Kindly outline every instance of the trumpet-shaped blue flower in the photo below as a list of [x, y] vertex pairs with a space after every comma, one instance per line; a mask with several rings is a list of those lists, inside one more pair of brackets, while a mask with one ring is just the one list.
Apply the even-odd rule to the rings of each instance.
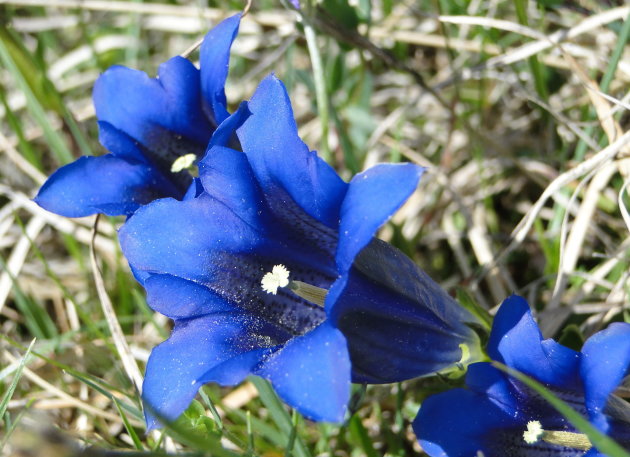
[[240, 14], [223, 21], [206, 35], [200, 49], [200, 71], [186, 58], [175, 57], [160, 65], [157, 78], [150, 78], [143, 72], [120, 66], [111, 67], [100, 76], [95, 84], [93, 96], [99, 127], [99, 140], [111, 153], [101, 156], [85, 156], [57, 170], [41, 188], [35, 200], [42, 207], [52, 212], [69, 217], [79, 217], [97, 213], [112, 215], [130, 215], [140, 206], [160, 197], [182, 198], [193, 180], [188, 170], [173, 165], [179, 157], [188, 158], [188, 164], [202, 158], [212, 134], [220, 123], [228, 117], [224, 85], [227, 77], [230, 47], [238, 31]]
[[[587, 437], [578, 433], [572, 425], [539, 395], [515, 379], [487, 363], [470, 364], [466, 379], [467, 389], [454, 389], [428, 398], [423, 404], [413, 426], [423, 448], [432, 457], [469, 457], [479, 455], [487, 457], [541, 457], [550, 456], [573, 457], [589, 457], [604, 456], [595, 448], [591, 448]], [[518, 296], [510, 296], [502, 305], [495, 319], [488, 347], [490, 357], [537, 380], [590, 420], [593, 425], [619, 442], [622, 446], [630, 448], [630, 404], [612, 394], [630, 370], [630, 324], [616, 322], [588, 339], [579, 353], [563, 346], [550, 339], [543, 340], [526, 301]]]
[[272, 76], [263, 81], [249, 103], [226, 121], [243, 124], [236, 130], [244, 153], [219, 145], [220, 129], [200, 165], [200, 178], [204, 191], [197, 198], [181, 201], [170, 199], [158, 200], [136, 212], [120, 231], [122, 250], [134, 269], [148, 276], [144, 282], [150, 306], [176, 321], [171, 337], [153, 350], [147, 366], [143, 392], [149, 428], [158, 425], [158, 418], [174, 419], [184, 410], [204, 382], [234, 385], [251, 373], [269, 379], [282, 399], [313, 420], [342, 421], [346, 410], [351, 382], [392, 382], [438, 371], [456, 364], [462, 357], [461, 344], [476, 345], [477, 337], [462, 321], [474, 319], [400, 252], [372, 235], [403, 203], [416, 187], [423, 170], [413, 164], [378, 165], [345, 182], [299, 139], [288, 96], [281, 82]]

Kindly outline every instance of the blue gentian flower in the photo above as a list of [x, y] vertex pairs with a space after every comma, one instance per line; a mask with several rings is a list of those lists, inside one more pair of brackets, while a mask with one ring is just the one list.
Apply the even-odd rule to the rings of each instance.
[[[587, 437], [577, 432], [575, 428], [537, 393], [489, 363], [483, 362], [470, 365], [466, 379], [467, 389], [455, 389], [430, 397], [424, 401], [413, 425], [422, 447], [432, 457], [470, 457], [480, 455], [487, 457], [540, 457], [547, 456], [570, 457], [587, 457], [604, 456], [595, 448], [591, 448]], [[612, 394], [630, 370], [630, 324], [614, 323], [587, 340], [580, 353], [563, 346], [550, 339], [543, 340], [526, 301], [518, 296], [512, 296], [505, 300], [495, 318], [488, 346], [488, 353], [490, 357], [537, 380], [587, 418], [602, 432], [617, 440], [623, 447], [630, 448], [630, 404]]]
[[112, 153], [101, 156], [86, 156], [56, 170], [41, 188], [35, 200], [42, 207], [52, 212], [69, 217], [79, 217], [99, 213], [110, 215], [130, 215], [140, 206], [160, 197], [182, 198], [191, 184], [192, 177], [186, 168], [180, 171], [172, 166], [180, 156], [191, 162], [201, 159], [213, 132], [228, 116], [224, 86], [227, 77], [230, 48], [239, 28], [240, 14], [223, 21], [206, 35], [200, 49], [200, 71], [187, 59], [177, 56], [160, 65], [157, 78], [150, 78], [143, 72], [120, 66], [111, 67], [98, 78], [94, 86], [93, 99], [98, 121], [100, 143]]
[[147, 367], [143, 391], [148, 427], [159, 426], [159, 418], [174, 420], [186, 407], [204, 382], [234, 385], [251, 373], [269, 379], [281, 398], [311, 419], [342, 422], [348, 403], [350, 382], [391, 382], [427, 374], [453, 366], [462, 359], [462, 345], [476, 346], [478, 337], [463, 323], [474, 319], [398, 250], [372, 237], [376, 231], [401, 206], [416, 187], [424, 169], [411, 164], [377, 165], [346, 182], [300, 140], [286, 89], [273, 75], [262, 82], [250, 102], [225, 122], [243, 123], [236, 131], [244, 153], [225, 147], [215, 140], [199, 167], [203, 191], [197, 198], [181, 201], [165, 198], [139, 209], [120, 231], [121, 248], [134, 269], [148, 276], [144, 283], [151, 308], [175, 320], [172, 336], [152, 351]]

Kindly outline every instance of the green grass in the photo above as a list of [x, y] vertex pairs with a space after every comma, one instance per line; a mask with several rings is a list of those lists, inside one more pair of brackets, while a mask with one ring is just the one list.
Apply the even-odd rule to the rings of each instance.
[[[504, 64], [533, 39], [486, 21], [498, 18], [549, 36], [560, 28], [571, 28], [606, 10], [608, 2], [582, 1], [580, 9], [561, 6], [572, 2], [517, 1], [471, 2], [457, 0], [387, 1], [324, 1], [333, 14], [327, 29], [315, 20], [314, 9], [306, 8], [309, 27], [300, 26], [281, 1], [255, 1], [235, 44], [228, 88], [230, 107], [250, 97], [259, 80], [272, 70], [287, 83], [304, 142], [324, 155], [346, 180], [377, 161], [411, 161], [430, 167], [417, 193], [379, 234], [408, 254], [434, 278], [486, 321], [505, 291], [527, 295], [550, 336], [578, 342], [612, 321], [628, 320], [628, 231], [617, 206], [617, 196], [628, 175], [622, 166], [598, 192], [586, 235], [575, 247], [580, 252], [559, 303], [567, 311], [559, 322], [556, 311], [548, 308], [562, 259], [559, 255], [568, 200], [576, 193], [575, 206], [568, 211], [566, 231], [584, 207], [588, 175], [578, 176], [554, 195], [538, 214], [533, 228], [509, 256], [498, 257], [511, 242], [510, 234], [552, 180], [602, 149], [608, 142], [588, 94], [569, 68], [569, 54], [605, 94], [620, 100], [628, 94], [630, 75], [622, 57], [628, 54], [629, 14], [588, 30], [559, 49], [546, 49]], [[22, 261], [15, 250], [30, 221], [43, 215], [19, 197], [33, 198], [39, 186], [12, 151], [46, 175], [83, 154], [102, 154], [90, 97], [94, 77], [112, 64], [128, 65], [154, 75], [158, 64], [188, 48], [210, 25], [243, 7], [240, 1], [124, 1], [102, 8], [87, 0], [79, 7], [43, 2], [37, 5], [9, 0], [0, 3], [0, 188], [0, 269], [11, 292], [0, 308], [0, 374], [12, 358], [21, 362], [0, 378], [0, 443], [4, 450], [47, 448], [46, 436], [38, 432], [48, 426], [70, 455], [86, 444], [113, 453], [236, 456], [404, 456], [422, 453], [409, 426], [425, 396], [462, 384], [462, 380], [435, 378], [408, 381], [399, 385], [371, 386], [357, 396], [356, 412], [344, 425], [314, 424], [285, 407], [268, 383], [255, 377], [232, 389], [208, 385], [184, 416], [162, 432], [145, 433], [140, 398], [126, 374], [101, 307], [90, 266], [88, 238], [77, 233], [91, 229], [92, 219], [49, 222], [33, 239]], [[142, 371], [150, 350], [169, 335], [170, 322], [147, 308], [143, 290], [133, 279], [117, 245], [115, 230], [124, 220], [115, 217], [99, 224], [103, 242], [96, 249], [107, 291], [128, 344]], [[83, 47], [93, 53], [60, 73], [58, 63]], [[112, 36], [125, 37], [127, 45], [104, 50], [96, 44]], [[622, 130], [628, 126], [629, 113], [622, 107], [613, 116]], [[471, 18], [472, 24], [436, 19], [438, 14]], [[23, 376], [25, 366], [46, 383]], [[579, 421], [560, 405], [559, 409], [580, 427]], [[191, 29], [194, 19], [202, 21], [202, 30]], [[583, 132], [591, 141], [581, 141], [574, 132]]]

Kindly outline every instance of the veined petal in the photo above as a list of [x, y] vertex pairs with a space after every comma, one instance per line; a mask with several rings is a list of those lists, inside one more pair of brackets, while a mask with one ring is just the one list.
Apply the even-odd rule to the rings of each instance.
[[582, 356], [580, 371], [584, 385], [586, 407], [592, 423], [604, 432], [608, 431], [608, 421], [604, 412], [610, 396], [621, 383], [623, 379], [630, 371], [630, 324], [624, 323], [612, 323], [608, 328], [597, 333], [590, 337], [585, 343], [582, 350]]
[[[347, 340], [352, 363], [353, 382], [368, 383], [390, 383], [430, 374], [453, 366], [462, 359], [462, 350], [459, 344], [466, 343], [473, 352], [478, 343], [475, 332], [459, 320], [445, 321], [432, 311], [433, 307], [449, 308], [459, 306], [447, 296], [433, 293], [431, 286], [438, 287], [430, 279], [424, 283], [427, 287], [422, 294], [409, 298], [362, 274], [355, 267], [347, 274], [348, 282], [329, 312], [329, 317], [336, 327], [342, 331]], [[335, 293], [336, 283], [328, 294]], [[458, 318], [460, 314], [453, 312], [451, 317]], [[420, 288], [423, 284], [415, 284]]]
[[346, 341], [341, 332], [325, 321], [315, 329], [290, 341], [264, 363], [257, 374], [270, 380], [279, 396], [286, 402], [307, 417], [317, 421], [339, 422], [343, 421], [350, 395], [350, 362], [346, 346]]
[[241, 14], [237, 14], [224, 20], [207, 33], [200, 47], [201, 88], [210, 112], [210, 118], [215, 120], [217, 125], [224, 121], [228, 116], [226, 98], [224, 88], [227, 77], [231, 46], [238, 32]]
[[142, 395], [145, 406], [145, 416], [149, 430], [160, 426], [161, 419], [174, 420], [186, 409], [204, 382], [204, 375], [221, 364], [242, 354], [264, 348], [266, 344], [264, 336], [255, 335], [245, 322], [230, 315], [215, 315], [177, 322], [169, 339], [153, 349], [147, 365]]
[[219, 268], [233, 268], [238, 265], [219, 265], [215, 253], [247, 251], [264, 242], [263, 238], [256, 227], [250, 226], [223, 204], [205, 194], [196, 198], [180, 202], [172, 199], [159, 200], [138, 210], [120, 230], [119, 235], [122, 250], [129, 262], [134, 268], [154, 273], [164, 273], [195, 281], [204, 282], [211, 281]]
[[[268, 198], [278, 200], [280, 205], [287, 195], [311, 217], [331, 228], [336, 228], [338, 224], [340, 207], [348, 185], [342, 181], [335, 171], [306, 146], [299, 137], [288, 95], [284, 86], [275, 76], [271, 75], [262, 81], [249, 103], [249, 107], [252, 114], [237, 131], [243, 150], [247, 155], [255, 175]], [[277, 211], [277, 206], [270, 202], [272, 209]]]
[[[463, 329], [465, 323], [477, 322], [475, 318], [466, 310], [452, 299], [443, 288], [434, 281], [406, 255], [391, 245], [374, 237], [369, 244], [355, 257], [353, 267], [372, 282], [386, 289], [390, 290], [393, 295], [415, 302], [415, 307], [422, 312], [429, 313], [446, 324], [459, 324]], [[332, 316], [345, 312], [343, 307], [339, 307], [335, 304], [340, 294], [344, 292], [348, 275], [342, 275], [331, 289], [326, 300], [327, 307], [333, 307], [329, 310]]]
[[[302, 313], [298, 310], [285, 310], [285, 297], [275, 297], [249, 290], [247, 306], [239, 306], [237, 300], [229, 301], [233, 298], [234, 291], [223, 296], [208, 286], [166, 274], [153, 274], [146, 278], [143, 285], [147, 291], [147, 301], [151, 308], [175, 320], [192, 319], [212, 315], [230, 315], [244, 323], [244, 327], [256, 329], [257, 333], [264, 333], [267, 337], [270, 346], [283, 342], [293, 335], [286, 333], [286, 328], [279, 328], [274, 321], [274, 317], [284, 322], [285, 326], [289, 325], [289, 319], [300, 319]], [[226, 379], [232, 379], [230, 374], [222, 371], [232, 365], [232, 361], [220, 369], [208, 374], [204, 379], [208, 382], [213, 381], [223, 383], [229, 383]], [[318, 315], [309, 317], [317, 323], [323, 319]], [[287, 314], [287, 318], [277, 317], [284, 310]], [[269, 305], [265, 305], [264, 298], [268, 298]], [[257, 299], [260, 294], [264, 296], [263, 300]], [[243, 358], [252, 358], [251, 354]], [[239, 364], [246, 363], [243, 359]], [[237, 289], [236, 293], [243, 293]]]
[[343, 331], [347, 339], [353, 367], [353, 381], [373, 383], [395, 382], [440, 371], [461, 361], [462, 355], [460, 344], [467, 344], [473, 357], [479, 344], [477, 335], [466, 323], [475, 322], [475, 318], [450, 297], [443, 289], [401, 252], [381, 240], [373, 239], [356, 257], [352, 268], [332, 285], [326, 299], [326, 308], [330, 321]]
[[[200, 163], [200, 178], [204, 188], [208, 194], [228, 207], [244, 221], [253, 226], [264, 227], [267, 235], [266, 240], [268, 244], [275, 244], [275, 248], [268, 251], [277, 253], [280, 263], [294, 261], [336, 276], [332, 255], [336, 244], [336, 232], [316, 221], [306, 214], [291, 201], [290, 197], [278, 202], [283, 206], [274, 214], [269, 207], [269, 201], [257, 181], [246, 155], [229, 148], [215, 146], [210, 148], [206, 156]], [[322, 287], [320, 284], [313, 284]]]
[[155, 175], [155, 170], [147, 164], [130, 161], [109, 154], [98, 157], [82, 157], [72, 163], [62, 167], [50, 176], [39, 192], [34, 201], [47, 210], [66, 217], [81, 217], [99, 213], [110, 215], [127, 215], [133, 213], [139, 206], [147, 203], [160, 195], [163, 187]]
[[489, 356], [546, 384], [568, 388], [578, 388], [580, 384], [579, 375], [580, 354], [549, 339], [543, 341], [541, 333], [531, 314], [531, 310], [524, 298], [513, 294], [503, 302], [494, 320], [493, 326], [488, 344], [488, 352]]
[[340, 225], [339, 230], [340, 235], [336, 258], [339, 273], [344, 274], [351, 266], [355, 257], [372, 239], [375, 233], [402, 205], [416, 188], [424, 168], [411, 164], [381, 164], [373, 167], [355, 176], [350, 183], [341, 207]]

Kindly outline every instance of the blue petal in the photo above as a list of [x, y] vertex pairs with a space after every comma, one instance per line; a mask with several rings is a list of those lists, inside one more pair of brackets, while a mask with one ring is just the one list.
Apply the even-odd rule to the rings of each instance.
[[340, 226], [339, 230], [340, 236], [336, 258], [337, 264], [340, 274], [345, 273], [351, 266], [355, 257], [371, 240], [378, 228], [383, 224], [393, 215], [415, 190], [424, 169], [412, 164], [381, 164], [355, 176], [350, 183], [341, 208]]
[[[272, 200], [271, 204], [276, 204], [280, 206], [274, 214], [269, 205], [269, 200], [258, 184], [246, 155], [229, 148], [215, 146], [210, 148], [206, 156], [200, 163], [200, 178], [207, 193], [230, 209], [244, 221], [259, 228], [265, 227], [267, 245], [275, 247], [262, 254], [268, 258], [275, 256], [280, 264], [295, 263], [308, 266], [334, 278], [337, 274], [333, 260], [333, 255], [337, 242], [337, 232], [312, 219], [287, 199]], [[332, 281], [324, 285], [311, 283], [320, 287], [329, 287]], [[310, 281], [316, 278], [305, 278]]]
[[112, 66], [100, 76], [95, 83], [93, 95], [96, 112], [98, 119], [109, 123], [146, 145], [151, 143], [154, 125], [158, 125], [170, 131], [190, 137], [194, 141], [206, 145], [213, 131], [202, 110], [199, 70], [189, 61], [181, 57], [173, 57], [159, 66], [157, 78], [151, 78], [143, 72], [121, 66]]
[[232, 43], [236, 37], [241, 19], [241, 13], [226, 19], [216, 26], [206, 34], [200, 49], [201, 86], [204, 97], [209, 106], [211, 114], [210, 118], [215, 120], [218, 126], [228, 115], [226, 108], [227, 104], [224, 87], [228, 74], [229, 66], [230, 50]]
[[[174, 420], [186, 409], [203, 383], [207, 373], [232, 358], [248, 352], [260, 349], [260, 343], [255, 335], [251, 335], [242, 322], [232, 316], [215, 315], [201, 318], [177, 322], [169, 339], [153, 349], [148, 362], [143, 387], [143, 398], [147, 427], [151, 429], [160, 426], [161, 419]], [[244, 360], [248, 365], [251, 360]]]
[[182, 200], [188, 200], [196, 198], [203, 193], [203, 187], [199, 178], [194, 178], [191, 182], [186, 192], [182, 198]]
[[180, 319], [198, 317], [211, 314], [223, 313], [234, 311], [233, 307], [206, 287], [202, 285], [174, 276], [163, 274], [156, 274], [144, 280], [144, 286], [147, 292], [147, 302], [152, 309], [172, 319]]
[[508, 366], [524, 373], [548, 385], [577, 389], [580, 385], [579, 376], [579, 365], [580, 357], [578, 353], [557, 343], [550, 339], [543, 341], [541, 333], [531, 314], [531, 310], [524, 298], [513, 294], [503, 302], [494, 320], [493, 326], [488, 344], [488, 354], [492, 359], [500, 361]]
[[607, 457], [607, 456], [599, 451], [595, 448], [591, 448], [586, 454], [585, 453], [583, 457]]
[[582, 350], [583, 355], [580, 370], [584, 385], [585, 397], [585, 403], [592, 423], [605, 433], [608, 429], [608, 422], [604, 413], [609, 397], [620, 384], [623, 379], [630, 371], [630, 324], [624, 323], [613, 323], [606, 329], [595, 334], [586, 341]]
[[243, 353], [228, 360], [216, 366], [207, 372], [200, 378], [199, 382], [204, 383], [215, 382], [223, 386], [233, 386], [243, 381], [248, 376], [254, 372], [256, 367], [270, 354], [274, 351], [275, 348], [259, 348]]
[[[120, 66], [110, 67], [95, 83], [93, 97], [98, 119], [110, 125], [139, 143], [150, 162], [156, 166], [167, 175], [174, 160], [181, 155], [192, 153], [201, 158], [215, 126], [211, 124], [203, 113], [199, 73], [192, 63], [180, 57], [175, 57], [160, 65], [157, 79], [149, 78], [145, 73]], [[112, 149], [113, 153], [120, 155], [120, 151]]]
[[289, 98], [281, 81], [271, 75], [262, 81], [249, 103], [249, 107], [252, 114], [237, 131], [238, 137], [265, 194], [279, 200], [286, 200], [286, 194], [310, 216], [330, 227], [334, 228], [338, 227], [340, 207], [348, 185], [342, 181], [333, 169], [319, 158], [315, 152], [311, 152], [299, 138]]
[[119, 231], [119, 238], [123, 252], [131, 265], [135, 268], [153, 273], [165, 273], [200, 282], [209, 282], [219, 268], [234, 268], [234, 266], [218, 264], [215, 254], [219, 252], [237, 252], [251, 249], [264, 242], [264, 238], [257, 232], [258, 228], [247, 224], [222, 203], [202, 193], [198, 198], [179, 202], [172, 199], [158, 200], [138, 210]]
[[156, 179], [155, 170], [143, 163], [133, 162], [109, 154], [98, 157], [82, 157], [72, 163], [62, 167], [50, 176], [33, 200], [46, 210], [68, 217], [81, 217], [99, 213], [110, 215], [125, 215], [133, 213], [139, 206], [149, 202], [161, 194], [160, 181]]
[[203, 187], [207, 193], [218, 200], [237, 214], [245, 221], [253, 225], [259, 223], [269, 213], [264, 204], [261, 191], [257, 184], [246, 156], [242, 153], [229, 148], [215, 146], [210, 149], [205, 157], [199, 164], [200, 178]]
[[143, 152], [139, 143], [128, 135], [122, 131], [105, 121], [98, 121], [99, 141], [108, 151], [112, 151], [115, 157], [122, 158], [132, 161], [140, 162], [149, 164], [149, 161]]
[[520, 423], [499, 409], [484, 395], [461, 389], [454, 389], [449, 391], [429, 397], [423, 402], [418, 415], [413, 423], [413, 428], [424, 451], [431, 457], [475, 457], [481, 450], [487, 457], [503, 456], [528, 455], [510, 453], [507, 447], [504, 453], [494, 453], [495, 449], [489, 448], [488, 443], [497, 438], [497, 430], [518, 428]]
[[168, 170], [162, 170], [157, 168], [149, 158], [152, 155], [139, 143], [124, 132], [105, 121], [99, 121], [99, 140], [104, 147], [110, 151], [114, 157], [124, 159], [132, 163], [143, 163], [152, 168], [152, 179], [155, 183], [155, 186], [159, 188], [159, 193], [155, 195], [155, 198], [164, 197], [170, 197], [181, 199], [184, 193], [183, 190], [190, 186], [191, 178], [188, 173], [180, 173], [174, 174], [170, 172], [170, 164]]
[[[215, 146], [238, 146], [238, 141], [235, 132], [251, 114], [247, 102], [242, 102], [236, 112], [228, 117], [222, 122], [214, 133], [209, 143], [208, 148]], [[235, 148], [240, 150], [240, 146]]]
[[515, 419], [526, 420], [522, 417], [518, 417], [522, 414], [519, 410], [519, 400], [524, 402], [524, 398], [519, 399], [513, 390], [512, 385], [508, 380], [505, 374], [487, 362], [474, 363], [470, 365], [466, 374], [466, 385], [473, 391], [486, 396], [500, 409]]
[[135, 279], [142, 285], [144, 285], [145, 281], [153, 275], [151, 273], [134, 268], [133, 265], [129, 265], [132, 273]]
[[270, 380], [279, 396], [286, 402], [307, 417], [317, 421], [342, 422], [346, 411], [350, 393], [350, 363], [345, 339], [341, 332], [325, 321], [315, 329], [290, 341], [267, 361], [263, 365], [258, 374]]

